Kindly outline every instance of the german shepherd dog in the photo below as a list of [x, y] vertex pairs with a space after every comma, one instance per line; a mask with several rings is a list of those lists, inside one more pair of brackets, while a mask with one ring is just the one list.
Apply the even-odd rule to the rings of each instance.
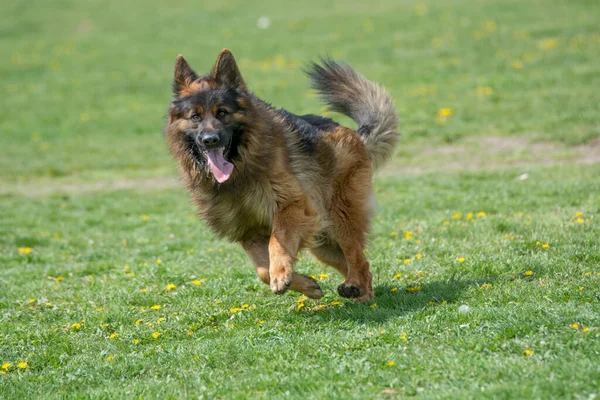
[[382, 87], [368, 80], [345, 64], [326, 59], [309, 65], [307, 72], [315, 89], [332, 110], [350, 116], [358, 125], [357, 131], [342, 126], [330, 119], [314, 115], [295, 115], [283, 109], [276, 109], [249, 91], [231, 52], [225, 48], [220, 53], [210, 74], [198, 75], [180, 54], [177, 58], [173, 85], [174, 97], [168, 112], [165, 134], [170, 151], [177, 162], [183, 180], [200, 214], [215, 234], [241, 244], [256, 268], [259, 277], [277, 295], [292, 289], [314, 299], [322, 298], [323, 293], [317, 282], [308, 276], [293, 271], [299, 249], [308, 248], [317, 259], [337, 269], [345, 279], [337, 289], [341, 296], [361, 301], [373, 300], [372, 274], [363, 250], [374, 207], [372, 172], [390, 158], [398, 139], [398, 117], [391, 98]]

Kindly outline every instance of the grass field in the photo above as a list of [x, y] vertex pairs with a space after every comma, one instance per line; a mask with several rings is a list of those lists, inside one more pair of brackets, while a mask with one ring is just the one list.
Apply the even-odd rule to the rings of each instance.
[[[600, 5], [596, 1], [504, 0], [342, 2], [306, 2], [298, 9], [273, 1], [200, 4], [196, 2], [37, 1], [0, 3], [0, 75], [0, 211], [0, 399], [45, 398], [449, 398], [558, 398], [593, 399], [600, 394], [600, 112]], [[198, 220], [186, 194], [179, 186], [161, 134], [175, 56], [182, 52], [194, 67], [206, 72], [223, 46], [234, 51], [249, 87], [268, 101], [297, 113], [324, 112], [300, 71], [303, 64], [325, 53], [344, 60], [391, 91], [402, 120], [402, 140], [394, 161], [376, 179], [378, 210], [368, 249], [377, 298], [369, 304], [356, 304], [335, 294], [342, 277], [302, 254], [296, 269], [316, 276], [327, 295], [317, 302], [290, 292], [277, 298], [258, 279], [244, 253], [236, 245], [215, 239]], [[266, 30], [256, 25], [262, 15], [271, 18]]]

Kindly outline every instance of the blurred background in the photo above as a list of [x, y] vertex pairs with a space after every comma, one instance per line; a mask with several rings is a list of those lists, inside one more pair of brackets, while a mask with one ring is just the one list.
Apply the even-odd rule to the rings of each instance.
[[596, 0], [535, 0], [526, 2], [509, 0], [397, 1], [308, 1], [296, 4], [273, 1], [140, 1], [4, 1], [0, 7], [1, 92], [0, 105], [0, 185], [7, 191], [33, 190], [41, 186], [154, 178], [175, 177], [174, 163], [169, 157], [161, 133], [171, 95], [170, 88], [175, 57], [181, 52], [201, 74], [208, 71], [222, 47], [232, 49], [250, 89], [271, 103], [297, 113], [324, 113], [323, 107], [311, 92], [301, 69], [304, 64], [324, 54], [347, 62], [366, 76], [386, 86], [394, 98], [402, 120], [403, 138], [396, 158], [388, 173], [456, 168], [477, 168], [519, 163], [592, 162], [599, 161], [600, 43], [600, 7]]
[[[0, 352], [0, 398], [240, 398], [244, 396], [294, 398], [371, 398], [418, 396], [422, 398], [594, 398], [598, 392], [600, 340], [600, 227], [596, 221], [600, 210], [600, 6], [599, 0], [528, 0], [232, 1], [0, 0]], [[296, 113], [326, 114], [301, 70], [305, 64], [325, 55], [344, 61], [390, 90], [401, 119], [402, 138], [394, 159], [376, 180], [377, 213], [368, 242], [377, 302], [364, 306], [340, 299], [335, 290], [342, 277], [301, 254], [297, 270], [315, 276], [326, 294], [320, 303], [306, 302], [294, 291], [277, 298], [260, 282], [241, 247], [216, 238], [199, 220], [177, 178], [176, 165], [168, 153], [162, 132], [169, 103], [175, 58], [180, 52], [199, 73], [208, 73], [220, 49], [231, 48], [249, 88], [267, 101]]]

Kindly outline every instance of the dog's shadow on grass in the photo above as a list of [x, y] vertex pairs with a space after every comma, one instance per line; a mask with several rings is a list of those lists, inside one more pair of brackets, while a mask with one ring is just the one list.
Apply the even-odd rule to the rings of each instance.
[[495, 276], [477, 280], [454, 278], [442, 281], [436, 281], [422, 284], [417, 288], [410, 288], [406, 286], [386, 283], [375, 286], [375, 300], [364, 304], [347, 302], [339, 306], [333, 306], [327, 305], [322, 309], [315, 308], [309, 315], [313, 318], [322, 320], [343, 319], [348, 319], [360, 322], [383, 322], [390, 318], [396, 317], [429, 307], [458, 303], [463, 293], [470, 288], [476, 288], [485, 283], [494, 282]]

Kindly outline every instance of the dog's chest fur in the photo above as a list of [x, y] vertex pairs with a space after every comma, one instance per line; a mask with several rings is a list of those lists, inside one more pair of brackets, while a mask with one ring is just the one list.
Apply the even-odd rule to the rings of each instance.
[[209, 192], [195, 197], [196, 202], [199, 207], [201, 216], [216, 234], [234, 241], [243, 241], [258, 237], [268, 237], [271, 233], [272, 221], [276, 206], [276, 196], [273, 188], [267, 181], [260, 180], [249, 182], [232, 188], [215, 188]]

